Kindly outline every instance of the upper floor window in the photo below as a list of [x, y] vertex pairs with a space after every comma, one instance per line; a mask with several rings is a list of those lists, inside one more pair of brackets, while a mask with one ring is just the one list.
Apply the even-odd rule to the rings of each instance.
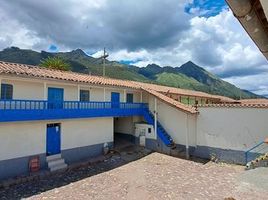
[[90, 92], [87, 90], [80, 90], [80, 101], [85, 102], [86, 102], [90, 100]]
[[1, 84], [1, 99], [5, 99], [10, 100], [8, 99], [13, 99], [13, 85], [9, 84]]
[[126, 100], [127, 103], [133, 103], [133, 94], [131, 93], [127, 93]]

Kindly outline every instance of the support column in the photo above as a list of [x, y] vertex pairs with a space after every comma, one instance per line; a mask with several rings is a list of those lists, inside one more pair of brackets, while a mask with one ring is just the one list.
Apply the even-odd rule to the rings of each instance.
[[78, 85], [77, 88], [77, 101], [80, 101], [80, 85]]
[[155, 98], [154, 101], [154, 125], [155, 135], [157, 138], [157, 98]]
[[187, 114], [187, 128], [185, 138], [185, 142], [186, 144], [185, 143], [186, 149], [186, 159], [189, 159], [189, 114]]
[[103, 100], [105, 103], [106, 99], [106, 89], [104, 87], [104, 98]]
[[143, 99], [143, 94], [141, 90], [140, 97], [140, 103], [142, 103]]
[[47, 83], [45, 82], [44, 81], [43, 90], [44, 88], [43, 92], [43, 96], [44, 100], [47, 100]]
[[124, 95], [123, 93], [124, 97], [123, 102], [126, 102], [126, 89], [124, 89]]

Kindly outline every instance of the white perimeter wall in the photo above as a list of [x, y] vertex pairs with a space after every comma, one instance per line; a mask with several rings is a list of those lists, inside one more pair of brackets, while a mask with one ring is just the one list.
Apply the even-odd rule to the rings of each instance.
[[197, 145], [203, 146], [207, 146], [225, 149], [240, 150], [244, 151], [250, 148], [261, 141], [268, 137], [268, 109], [244, 108], [199, 108], [200, 113], [197, 118]]
[[46, 153], [46, 125], [49, 123], [61, 123], [61, 150], [68, 149], [86, 146], [108, 142], [113, 142], [113, 118], [93, 118], [91, 119], [79, 119], [75, 120], [53, 121], [24, 122], [16, 123], [0, 123], [0, 160], [3, 160], [27, 156]]
[[[171, 137], [172, 137], [176, 144], [179, 144], [186, 145], [186, 136], [188, 132], [188, 144], [192, 146], [196, 146], [196, 131], [195, 133], [196, 124], [195, 115], [187, 114], [163, 102], [159, 100], [157, 100], [157, 104], [158, 120], [160, 123]], [[156, 98], [150, 95], [149, 98], [149, 107], [152, 113], [154, 110], [154, 99]]]

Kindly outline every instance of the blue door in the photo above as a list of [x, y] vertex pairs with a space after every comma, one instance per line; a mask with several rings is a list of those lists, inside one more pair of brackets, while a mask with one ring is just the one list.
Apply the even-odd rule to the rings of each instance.
[[52, 155], [57, 154], [61, 152], [60, 143], [60, 124], [48, 124], [47, 127], [46, 148], [46, 151], [47, 155]]
[[120, 104], [120, 94], [116, 92], [112, 92], [111, 94], [111, 98], [112, 108], [119, 108]]
[[59, 109], [63, 108], [64, 91], [62, 88], [55, 88], [49, 87], [48, 90], [48, 108], [51, 109]]

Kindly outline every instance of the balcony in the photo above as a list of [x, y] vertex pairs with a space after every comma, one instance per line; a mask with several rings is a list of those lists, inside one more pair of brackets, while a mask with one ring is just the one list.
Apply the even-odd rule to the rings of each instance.
[[41, 120], [69, 119], [74, 118], [82, 118], [105, 117], [121, 117], [142, 115], [144, 110], [147, 106], [147, 104], [141, 103], [130, 103], [108, 102], [90, 102], [68, 101], [54, 102], [39, 100], [0, 100], [0, 122], [24, 121]]

